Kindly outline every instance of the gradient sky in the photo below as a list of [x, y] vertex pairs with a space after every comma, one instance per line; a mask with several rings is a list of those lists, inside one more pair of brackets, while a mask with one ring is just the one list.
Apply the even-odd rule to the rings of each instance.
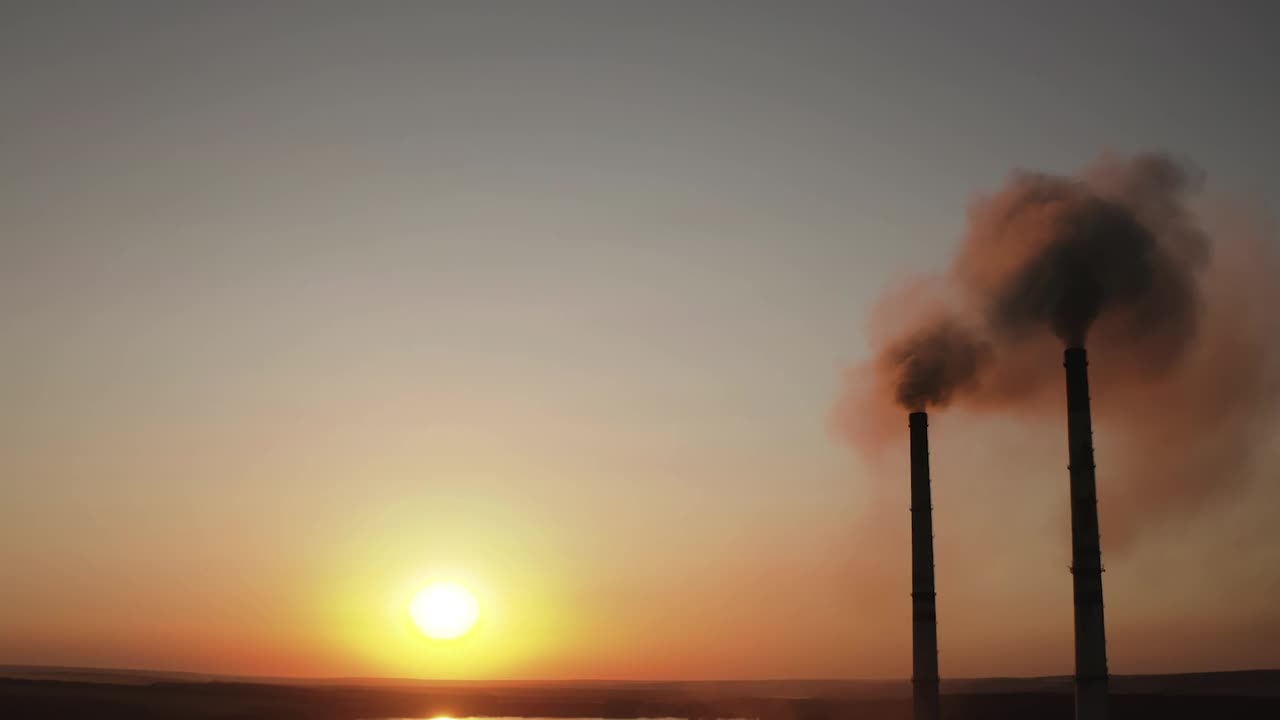
[[[1069, 171], [1105, 150], [1168, 150], [1194, 158], [1218, 189], [1265, 213], [1280, 206], [1279, 13], [1271, 2], [662, 3], [656, 2], [50, 2], [4, 3], [0, 25], [0, 662], [160, 668], [250, 674], [526, 678], [906, 677], [910, 672], [907, 534], [860, 532], [869, 497], [888, 488], [907, 506], [906, 474], [885, 478], [833, 436], [827, 421], [846, 367], [866, 357], [865, 320], [878, 294], [900, 276], [944, 267], [975, 193], [998, 186], [1013, 166]], [[1064, 437], [994, 420], [966, 423], [934, 419], [941, 662], [943, 675], [1063, 673], [1072, 667]], [[1280, 666], [1280, 538], [1267, 515], [1280, 501], [1274, 482], [1262, 482], [1105, 560], [1113, 672]], [[408, 595], [432, 577], [463, 581], [481, 595], [485, 622], [463, 642], [431, 643], [405, 627]], [[1043, 475], [1007, 478], [992, 456], [1032, 458]], [[867, 557], [894, 569], [884, 582], [857, 572]], [[1099, 480], [1106, 500], [1105, 441], [1100, 440]]]

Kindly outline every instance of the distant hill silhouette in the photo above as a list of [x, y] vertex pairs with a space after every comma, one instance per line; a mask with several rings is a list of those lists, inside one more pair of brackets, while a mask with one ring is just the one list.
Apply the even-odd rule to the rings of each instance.
[[[299, 679], [245, 678], [187, 673], [0, 665], [0, 716], [33, 719], [92, 717], [98, 720], [180, 718], [199, 720], [292, 719], [345, 720], [386, 717], [499, 716], [613, 718], [670, 717], [702, 719], [751, 717], [766, 720], [802, 720], [833, 717], [891, 720], [910, 717], [910, 683], [905, 680], [804, 680], [671, 682], [588, 680], [568, 682], [505, 681], [500, 682], [359, 678]], [[1229, 717], [1243, 720], [1280, 717], [1280, 670], [1115, 676], [1111, 685], [1116, 718], [1180, 718]], [[1071, 677], [955, 679], [943, 682], [944, 719], [957, 719], [1072, 718]]]

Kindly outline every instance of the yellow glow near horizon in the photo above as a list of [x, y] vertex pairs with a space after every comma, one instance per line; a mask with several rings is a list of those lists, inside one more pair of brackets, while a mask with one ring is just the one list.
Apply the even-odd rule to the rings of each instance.
[[457, 638], [467, 633], [475, 624], [479, 617], [479, 605], [472, 593], [456, 583], [438, 582], [426, 587], [417, 593], [410, 602], [409, 613], [416, 626], [430, 638], [443, 640]]

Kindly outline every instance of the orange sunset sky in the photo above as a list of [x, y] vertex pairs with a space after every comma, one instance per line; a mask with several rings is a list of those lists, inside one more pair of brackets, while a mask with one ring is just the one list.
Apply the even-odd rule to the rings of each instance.
[[[946, 268], [975, 195], [999, 186], [1014, 166], [1069, 173], [1107, 149], [1169, 149], [1195, 159], [1214, 190], [1249, 217], [1228, 229], [1272, 249], [1279, 182], [1276, 14], [1262, 3], [1236, 13], [1179, 1], [1089, 13], [1078, 4], [985, 2], [985, 13], [937, 3], [927, 12], [890, 3], [15, 3], [0, 16], [0, 664], [122, 667], [270, 676], [384, 676], [476, 679], [905, 677], [910, 674], [908, 479], [904, 446], [864, 456], [830, 422], [849, 369], [869, 357], [868, 322], [881, 292], [907, 276]], [[971, 416], [957, 410], [932, 417], [940, 663], [944, 677], [1069, 673], [1072, 655], [1065, 416]], [[1102, 527], [1110, 667], [1115, 674], [1280, 666], [1279, 427], [1269, 415], [1239, 482], [1199, 504], [1142, 524], [1122, 547]], [[459, 640], [429, 640], [409, 622], [409, 598], [436, 579], [469, 587], [482, 608], [478, 625]], [[1118, 498], [1125, 448], [1101, 411], [1096, 422], [1100, 505]]]

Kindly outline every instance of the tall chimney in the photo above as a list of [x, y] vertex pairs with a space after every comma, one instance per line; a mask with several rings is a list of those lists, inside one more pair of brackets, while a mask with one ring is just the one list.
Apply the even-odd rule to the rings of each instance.
[[1106, 720], [1108, 716], [1108, 674], [1106, 657], [1101, 560], [1086, 351], [1083, 347], [1070, 347], [1063, 352], [1066, 372], [1072, 540], [1072, 566], [1074, 597], [1075, 652], [1075, 720]]
[[934, 576], [933, 540], [928, 438], [928, 417], [926, 412], [914, 412], [909, 414], [911, 473], [913, 647], [913, 720], [939, 720], [940, 715], [936, 606]]

